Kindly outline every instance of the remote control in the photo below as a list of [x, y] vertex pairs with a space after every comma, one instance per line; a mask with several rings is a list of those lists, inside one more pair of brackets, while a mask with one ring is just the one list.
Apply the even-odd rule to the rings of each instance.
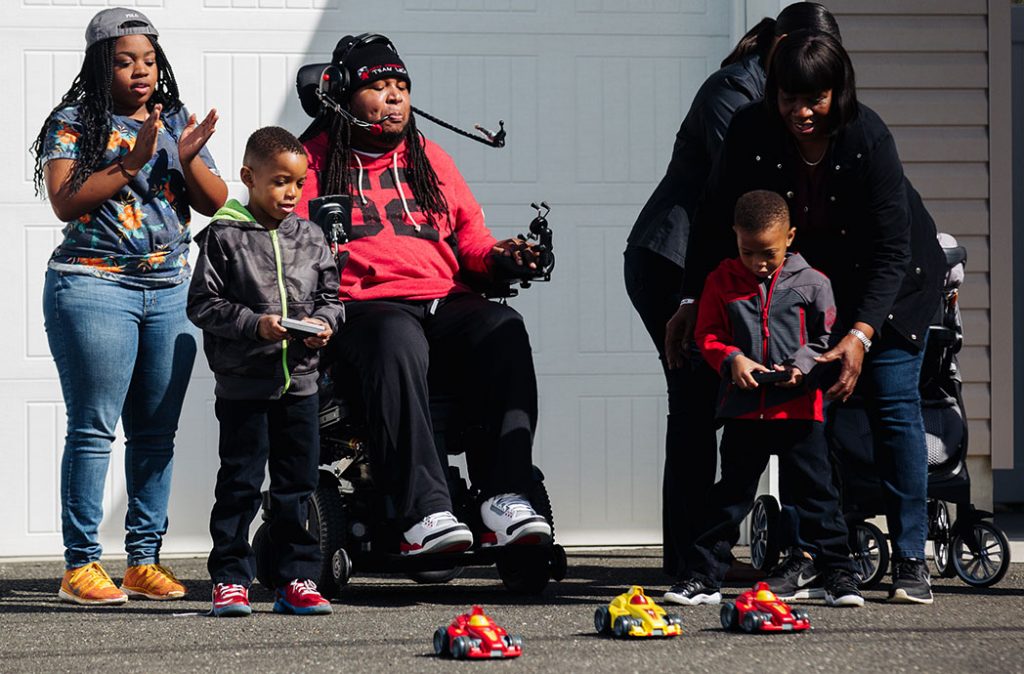
[[302, 339], [319, 334], [324, 328], [319, 325], [316, 325], [299, 320], [287, 318], [282, 318], [280, 322], [281, 326], [285, 328], [292, 337]]
[[786, 370], [787, 371], [776, 371], [766, 372], [756, 371], [752, 373], [753, 379], [760, 385], [788, 381], [791, 375], [790, 371]]

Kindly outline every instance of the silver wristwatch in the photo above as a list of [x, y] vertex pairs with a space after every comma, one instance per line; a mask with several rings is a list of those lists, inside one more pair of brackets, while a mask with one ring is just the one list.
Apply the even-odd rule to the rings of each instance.
[[848, 334], [857, 338], [863, 345], [865, 353], [869, 352], [873, 343], [862, 330], [854, 328], [848, 331]]

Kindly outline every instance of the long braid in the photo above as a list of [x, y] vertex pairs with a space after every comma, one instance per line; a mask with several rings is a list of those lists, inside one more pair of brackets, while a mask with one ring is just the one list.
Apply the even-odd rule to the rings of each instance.
[[[426, 215], [430, 224], [434, 223], [436, 217], [448, 212], [448, 204], [440, 188], [439, 180], [425, 152], [425, 138], [416, 128], [415, 115], [411, 115], [405, 132], [407, 161], [406, 176], [414, 198], [419, 207]], [[329, 137], [326, 164], [322, 174], [321, 195], [338, 194], [349, 194], [352, 187], [350, 171], [352, 160], [351, 125], [339, 115], [335, 115], [327, 131]]]
[[[33, 181], [36, 195], [44, 194], [43, 152], [53, 116], [66, 107], [78, 107], [78, 119], [82, 132], [76, 143], [76, 157], [69, 179], [72, 193], [77, 192], [95, 170], [101, 167], [108, 142], [113, 119], [113, 104], [111, 90], [116, 37], [94, 44], [88, 48], [80, 71], [58, 105], [50, 111], [31, 148], [35, 161]], [[166, 56], [154, 37], [147, 36], [154, 47], [158, 72], [157, 86], [147, 105], [150, 110], [157, 102], [163, 105], [165, 114], [174, 113], [182, 107], [177, 82]]]

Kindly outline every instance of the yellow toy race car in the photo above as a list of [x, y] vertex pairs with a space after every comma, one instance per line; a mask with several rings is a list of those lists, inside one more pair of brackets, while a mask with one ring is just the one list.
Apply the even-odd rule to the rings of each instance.
[[620, 638], [637, 637], [674, 637], [682, 634], [681, 619], [678, 615], [671, 615], [644, 594], [643, 587], [633, 586], [629, 591], [615, 598], [607, 607], [601, 606], [595, 612], [594, 621], [597, 632], [603, 635], [612, 635]]

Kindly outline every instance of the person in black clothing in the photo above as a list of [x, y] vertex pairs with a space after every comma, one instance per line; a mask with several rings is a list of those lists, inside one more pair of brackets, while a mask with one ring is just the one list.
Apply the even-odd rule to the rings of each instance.
[[[919, 196], [906, 179], [891, 133], [874, 111], [857, 102], [853, 67], [842, 45], [829, 35], [802, 31], [785, 36], [773, 53], [764, 102], [747, 106], [736, 113], [728, 131], [687, 251], [684, 297], [698, 298], [705, 277], [718, 262], [735, 254], [735, 242], [729, 234], [729, 215], [738, 196], [754, 189], [769, 189], [786, 197], [794, 226], [802, 233], [795, 246], [811, 265], [831, 278], [838, 310], [836, 335], [843, 335], [821, 362], [838, 361], [842, 366], [837, 382], [826, 392], [831, 400], [845, 401], [858, 388], [863, 394], [875, 442], [876, 462], [882, 484], [894, 556], [894, 584], [889, 597], [895, 601], [930, 603], [932, 598], [924, 553], [926, 533], [927, 455], [918, 384], [928, 325], [939, 303], [944, 264], [934, 225]], [[796, 555], [780, 571], [780, 578], [810, 577], [799, 572], [809, 561]], [[684, 332], [692, 331], [693, 311], [684, 306], [676, 317]]]
[[686, 247], [691, 222], [732, 115], [740, 107], [763, 96], [765, 79], [764, 62], [777, 37], [794, 30], [812, 28], [840, 36], [835, 20], [824, 6], [811, 2], [799, 2], [786, 7], [775, 20], [765, 18], [749, 31], [698, 91], [677, 134], [667, 172], [643, 208], [631, 230], [624, 255], [624, 274], [627, 293], [657, 348], [667, 381], [669, 402], [663, 494], [663, 570], [676, 580], [685, 574], [681, 562], [694, 537], [693, 521], [715, 476], [717, 451], [714, 416], [718, 376], [698, 358], [684, 359], [675, 344], [666, 345], [666, 324], [679, 306]]

